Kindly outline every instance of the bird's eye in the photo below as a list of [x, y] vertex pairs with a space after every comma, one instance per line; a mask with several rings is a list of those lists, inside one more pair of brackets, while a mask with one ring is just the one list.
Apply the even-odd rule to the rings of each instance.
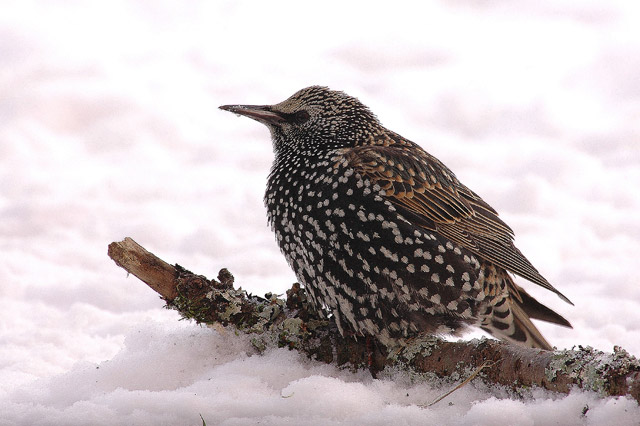
[[289, 120], [291, 123], [298, 124], [302, 124], [306, 122], [310, 117], [309, 113], [305, 110], [301, 110], [291, 115]]

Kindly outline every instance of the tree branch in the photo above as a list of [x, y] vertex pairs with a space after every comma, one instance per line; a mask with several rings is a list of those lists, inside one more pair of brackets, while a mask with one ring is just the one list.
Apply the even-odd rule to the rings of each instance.
[[487, 361], [493, 361], [492, 367], [484, 369], [478, 376], [488, 383], [504, 385], [517, 392], [535, 386], [554, 391], [566, 393], [573, 387], [594, 391], [604, 396], [627, 395], [640, 402], [640, 362], [621, 348], [615, 347], [611, 354], [580, 346], [575, 350], [551, 351], [525, 348], [489, 339], [476, 339], [466, 342], [449, 342], [433, 337], [414, 340], [401, 350], [389, 354], [385, 347], [374, 342], [368, 345], [366, 340], [340, 336], [334, 323], [319, 316], [308, 304], [304, 290], [297, 283], [288, 291], [286, 301], [270, 294], [262, 298], [233, 287], [234, 279], [229, 271], [222, 269], [216, 280], [208, 280], [203, 276], [194, 274], [177, 265], [171, 266], [145, 249], [130, 238], [126, 238], [122, 241], [110, 243], [108, 253], [118, 266], [133, 274], [162, 296], [168, 307], [179, 311], [182, 316], [200, 323], [230, 325], [241, 331], [252, 334], [252, 344], [261, 351], [273, 346], [286, 347], [297, 350], [316, 360], [354, 368], [369, 367], [374, 374], [387, 368], [404, 369], [430, 377], [462, 379]]

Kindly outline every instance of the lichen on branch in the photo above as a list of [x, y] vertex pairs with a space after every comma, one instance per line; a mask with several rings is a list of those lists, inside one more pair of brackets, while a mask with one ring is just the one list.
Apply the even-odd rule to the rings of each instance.
[[167, 307], [178, 311], [183, 318], [192, 319], [199, 323], [231, 326], [240, 332], [249, 333], [254, 346], [261, 351], [271, 347], [285, 347], [303, 353], [311, 359], [356, 369], [367, 367], [375, 374], [385, 369], [407, 370], [415, 377], [463, 378], [484, 365], [489, 365], [476, 376], [485, 382], [502, 385], [517, 391], [535, 386], [558, 392], [567, 393], [574, 387], [597, 392], [603, 396], [626, 395], [640, 402], [640, 362], [621, 348], [615, 347], [613, 353], [606, 353], [588, 347], [559, 351], [548, 351], [521, 347], [490, 339], [476, 339], [466, 342], [450, 342], [434, 337], [411, 340], [405, 347], [390, 351], [373, 340], [341, 335], [326, 313], [317, 312], [310, 307], [303, 288], [296, 283], [286, 293], [286, 300], [269, 293], [262, 298], [235, 287], [233, 275], [226, 269], [221, 270], [216, 280], [195, 274], [178, 265], [170, 265], [146, 250], [130, 238], [110, 244], [108, 253], [117, 265], [136, 276], [161, 295]]

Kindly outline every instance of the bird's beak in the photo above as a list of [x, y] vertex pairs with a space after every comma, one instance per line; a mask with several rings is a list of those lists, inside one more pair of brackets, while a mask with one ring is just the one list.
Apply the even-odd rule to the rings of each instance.
[[220, 109], [251, 118], [267, 125], [278, 124], [286, 121], [284, 117], [276, 112], [273, 111], [271, 105], [258, 106], [260, 105], [225, 105], [219, 107]]

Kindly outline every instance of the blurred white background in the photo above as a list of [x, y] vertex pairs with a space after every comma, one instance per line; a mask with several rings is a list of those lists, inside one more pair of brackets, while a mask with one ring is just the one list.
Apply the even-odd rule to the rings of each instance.
[[[267, 226], [262, 197], [272, 157], [268, 131], [260, 124], [217, 110], [219, 104], [280, 102], [302, 87], [318, 84], [345, 91], [366, 103], [387, 127], [418, 143], [454, 170], [459, 178], [494, 206], [516, 232], [516, 244], [546, 277], [577, 305], [572, 308], [550, 293], [519, 280], [532, 294], [573, 322], [574, 330], [540, 324], [543, 334], [560, 349], [583, 344], [610, 351], [617, 344], [640, 356], [640, 288], [637, 269], [640, 238], [640, 11], [634, 2], [506, 1], [347, 2], [153, 1], [3, 1], [0, 17], [0, 298], [0, 397], [14, 408], [37, 393], [53, 391], [42, 380], [66, 373], [82, 363], [99, 363], [121, 355], [142, 331], [163, 340], [163, 328], [182, 337], [201, 332], [195, 324], [176, 324], [178, 314], [164, 310], [158, 296], [107, 258], [107, 245], [128, 235], [165, 260], [214, 278], [223, 266], [234, 272], [236, 283], [252, 293], [283, 292], [295, 281]], [[18, 397], [13, 389], [32, 389]]]

